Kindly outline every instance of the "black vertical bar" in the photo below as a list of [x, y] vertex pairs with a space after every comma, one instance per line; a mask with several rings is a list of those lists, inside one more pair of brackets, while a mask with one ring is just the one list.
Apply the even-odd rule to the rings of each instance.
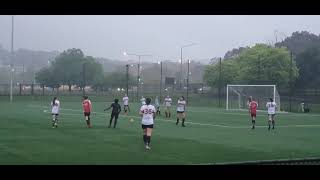
[[221, 107], [221, 57], [219, 60], [219, 82], [218, 93], [219, 103], [219, 107]]
[[34, 84], [32, 82], [31, 87], [31, 95], [34, 95]]
[[292, 108], [292, 62], [293, 64], [292, 59], [292, 52], [290, 52], [291, 57], [290, 60], [290, 88], [289, 103], [289, 112], [291, 112]]
[[129, 77], [129, 66], [127, 63], [126, 68], [126, 92], [127, 96], [129, 96], [128, 91], [129, 85], [128, 87]]
[[[137, 102], [139, 102], [139, 86], [140, 82], [139, 84], [140, 76], [140, 62], [138, 65], [138, 72], [137, 85]], [[140, 57], [139, 58], [140, 60]]]
[[82, 72], [83, 76], [83, 96], [85, 96], [85, 92], [86, 80], [86, 75], [85, 71], [86, 71], [85, 67], [85, 63], [83, 63], [83, 74]]
[[20, 82], [19, 87], [19, 94], [21, 97], [22, 93], [22, 84]]
[[186, 67], [188, 67], [187, 74], [187, 104], [189, 104], [189, 98], [188, 100], [189, 92], [189, 72], [190, 60], [188, 60], [187, 64], [188, 62], [188, 66]]
[[161, 105], [162, 95], [162, 60], [160, 63], [160, 100], [159, 101]]

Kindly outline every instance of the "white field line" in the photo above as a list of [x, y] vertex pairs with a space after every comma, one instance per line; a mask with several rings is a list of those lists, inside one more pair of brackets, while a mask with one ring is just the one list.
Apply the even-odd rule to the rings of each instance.
[[[201, 123], [191, 122], [189, 121], [184, 123], [189, 124], [191, 124], [203, 126], [222, 127], [225, 128], [238, 128], [243, 129], [241, 128], [247, 129], [251, 127], [247, 126], [231, 126], [215, 124]], [[277, 128], [280, 127], [286, 128], [291, 127], [320, 127], [320, 124], [314, 125], [280, 125], [276, 126]], [[100, 115], [106, 118], [105, 114], [111, 114], [109, 113], [94, 112], [91, 114], [98, 116]], [[156, 118], [156, 122], [158, 120], [166, 122], [174, 122], [176, 121], [166, 119], [158, 118]], [[78, 114], [66, 113], [61, 113], [61, 115], [79, 116], [83, 115], [79, 113]], [[82, 113], [82, 110], [69, 109], [61, 108], [61, 110], [71, 111], [80, 112]], [[41, 107], [48, 108], [47, 106], [29, 105], [31, 107]], [[140, 118], [142, 117], [136, 116], [130, 116], [123, 116], [125, 117]], [[261, 128], [265, 128], [269, 126], [256, 126], [254, 127]], [[46, 112], [49, 113], [50, 115], [50, 112]]]
[[273, 162], [286, 161], [309, 160], [319, 160], [320, 158], [320, 157], [310, 157], [306, 158], [294, 158], [282, 159], [278, 159], [262, 160], [246, 161], [231, 162], [217, 163], [205, 163], [189, 164], [192, 165], [230, 165], [235, 164], [250, 163], [248, 164], [252, 163], [256, 163], [259, 162], [263, 163], [268, 162]]

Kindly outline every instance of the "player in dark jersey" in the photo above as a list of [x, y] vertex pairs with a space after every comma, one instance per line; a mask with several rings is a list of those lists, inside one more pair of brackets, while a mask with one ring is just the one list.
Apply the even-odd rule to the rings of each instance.
[[112, 108], [111, 118], [110, 119], [108, 128], [110, 128], [112, 123], [113, 118], [115, 119], [113, 128], [116, 128], [117, 120], [119, 115], [121, 111], [121, 107], [118, 103], [118, 101], [120, 100], [116, 99], [115, 98], [114, 103], [112, 103], [110, 107], [107, 108], [103, 111], [110, 110], [108, 109]]

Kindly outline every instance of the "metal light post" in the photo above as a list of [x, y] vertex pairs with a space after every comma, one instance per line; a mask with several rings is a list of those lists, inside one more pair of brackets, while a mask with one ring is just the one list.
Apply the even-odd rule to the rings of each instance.
[[126, 93], [128, 97], [128, 91], [129, 85], [128, 87], [129, 77], [129, 64], [127, 64], [126, 67]]
[[192, 46], [196, 45], [196, 43], [192, 43], [190, 44], [184, 45], [180, 47], [180, 51], [181, 49], [180, 54], [181, 55], [180, 62], [180, 75], [179, 82], [180, 80], [179, 85], [180, 83], [179, 87], [181, 90], [182, 86], [182, 66], [183, 58], [182, 60], [183, 56], [183, 48]]
[[187, 101], [187, 104], [189, 104], [188, 96], [189, 94], [189, 78], [190, 72], [189, 68], [190, 64], [190, 60], [188, 60], [188, 68], [187, 72], [188, 70], [187, 74], [188, 72], [187, 77], [187, 99], [186, 97]]
[[14, 16], [12, 16], [12, 24], [11, 39], [11, 56], [10, 71], [10, 102], [14, 101], [13, 100], [13, 71], [14, 73], [13, 60], [14, 55], [13, 48], [14, 32]]
[[159, 99], [160, 97], [160, 102], [161, 104], [162, 96], [162, 71], [163, 73], [162, 68], [162, 61], [159, 61], [158, 64], [160, 64], [160, 94]]
[[140, 79], [140, 63], [141, 57], [147, 56], [151, 56], [153, 55], [141, 54], [136, 54], [128, 53], [124, 52], [123, 54], [126, 56], [133, 55], [133, 56], [137, 56], [139, 60], [138, 66], [138, 70], [137, 83], [137, 101], [139, 101], [139, 95]]
[[292, 65], [293, 61], [292, 60], [293, 56], [292, 58], [293, 55], [291, 51], [290, 53], [290, 75], [289, 73], [290, 77], [290, 90], [289, 94], [290, 92], [289, 101], [289, 112], [291, 112], [292, 108], [292, 86], [293, 88], [292, 83], [292, 72], [293, 74], [292, 69], [293, 63]]

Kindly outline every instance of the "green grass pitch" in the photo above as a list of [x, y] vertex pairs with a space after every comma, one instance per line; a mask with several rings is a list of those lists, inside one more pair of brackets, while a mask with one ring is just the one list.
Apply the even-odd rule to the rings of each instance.
[[[68, 164], [72, 165], [85, 164], [196, 164], [219, 163], [262, 160], [271, 160], [297, 158], [320, 157], [320, 114], [303, 114], [285, 113], [276, 115], [276, 130], [267, 131], [266, 112], [258, 112], [255, 131], [250, 129], [251, 123], [247, 112], [227, 111], [209, 107], [187, 107], [186, 128], [175, 125], [175, 106], [172, 107], [172, 117], [169, 121], [164, 118], [164, 112], [156, 118], [151, 144], [152, 150], [145, 151], [142, 138], [142, 131], [138, 114], [138, 104], [131, 104], [131, 111], [128, 117], [121, 114], [116, 129], [105, 127], [109, 120], [110, 112], [102, 112], [106, 105], [110, 105], [110, 103], [97, 102], [93, 101], [94, 114], [92, 116], [93, 128], [87, 129], [82, 113], [81, 102], [69, 102], [61, 100], [61, 107], [59, 127], [55, 129], [51, 129], [51, 117], [48, 105], [51, 102], [31, 101], [16, 101], [12, 103], [2, 101], [0, 105], [0, 164]], [[129, 122], [132, 117], [135, 122]]]

